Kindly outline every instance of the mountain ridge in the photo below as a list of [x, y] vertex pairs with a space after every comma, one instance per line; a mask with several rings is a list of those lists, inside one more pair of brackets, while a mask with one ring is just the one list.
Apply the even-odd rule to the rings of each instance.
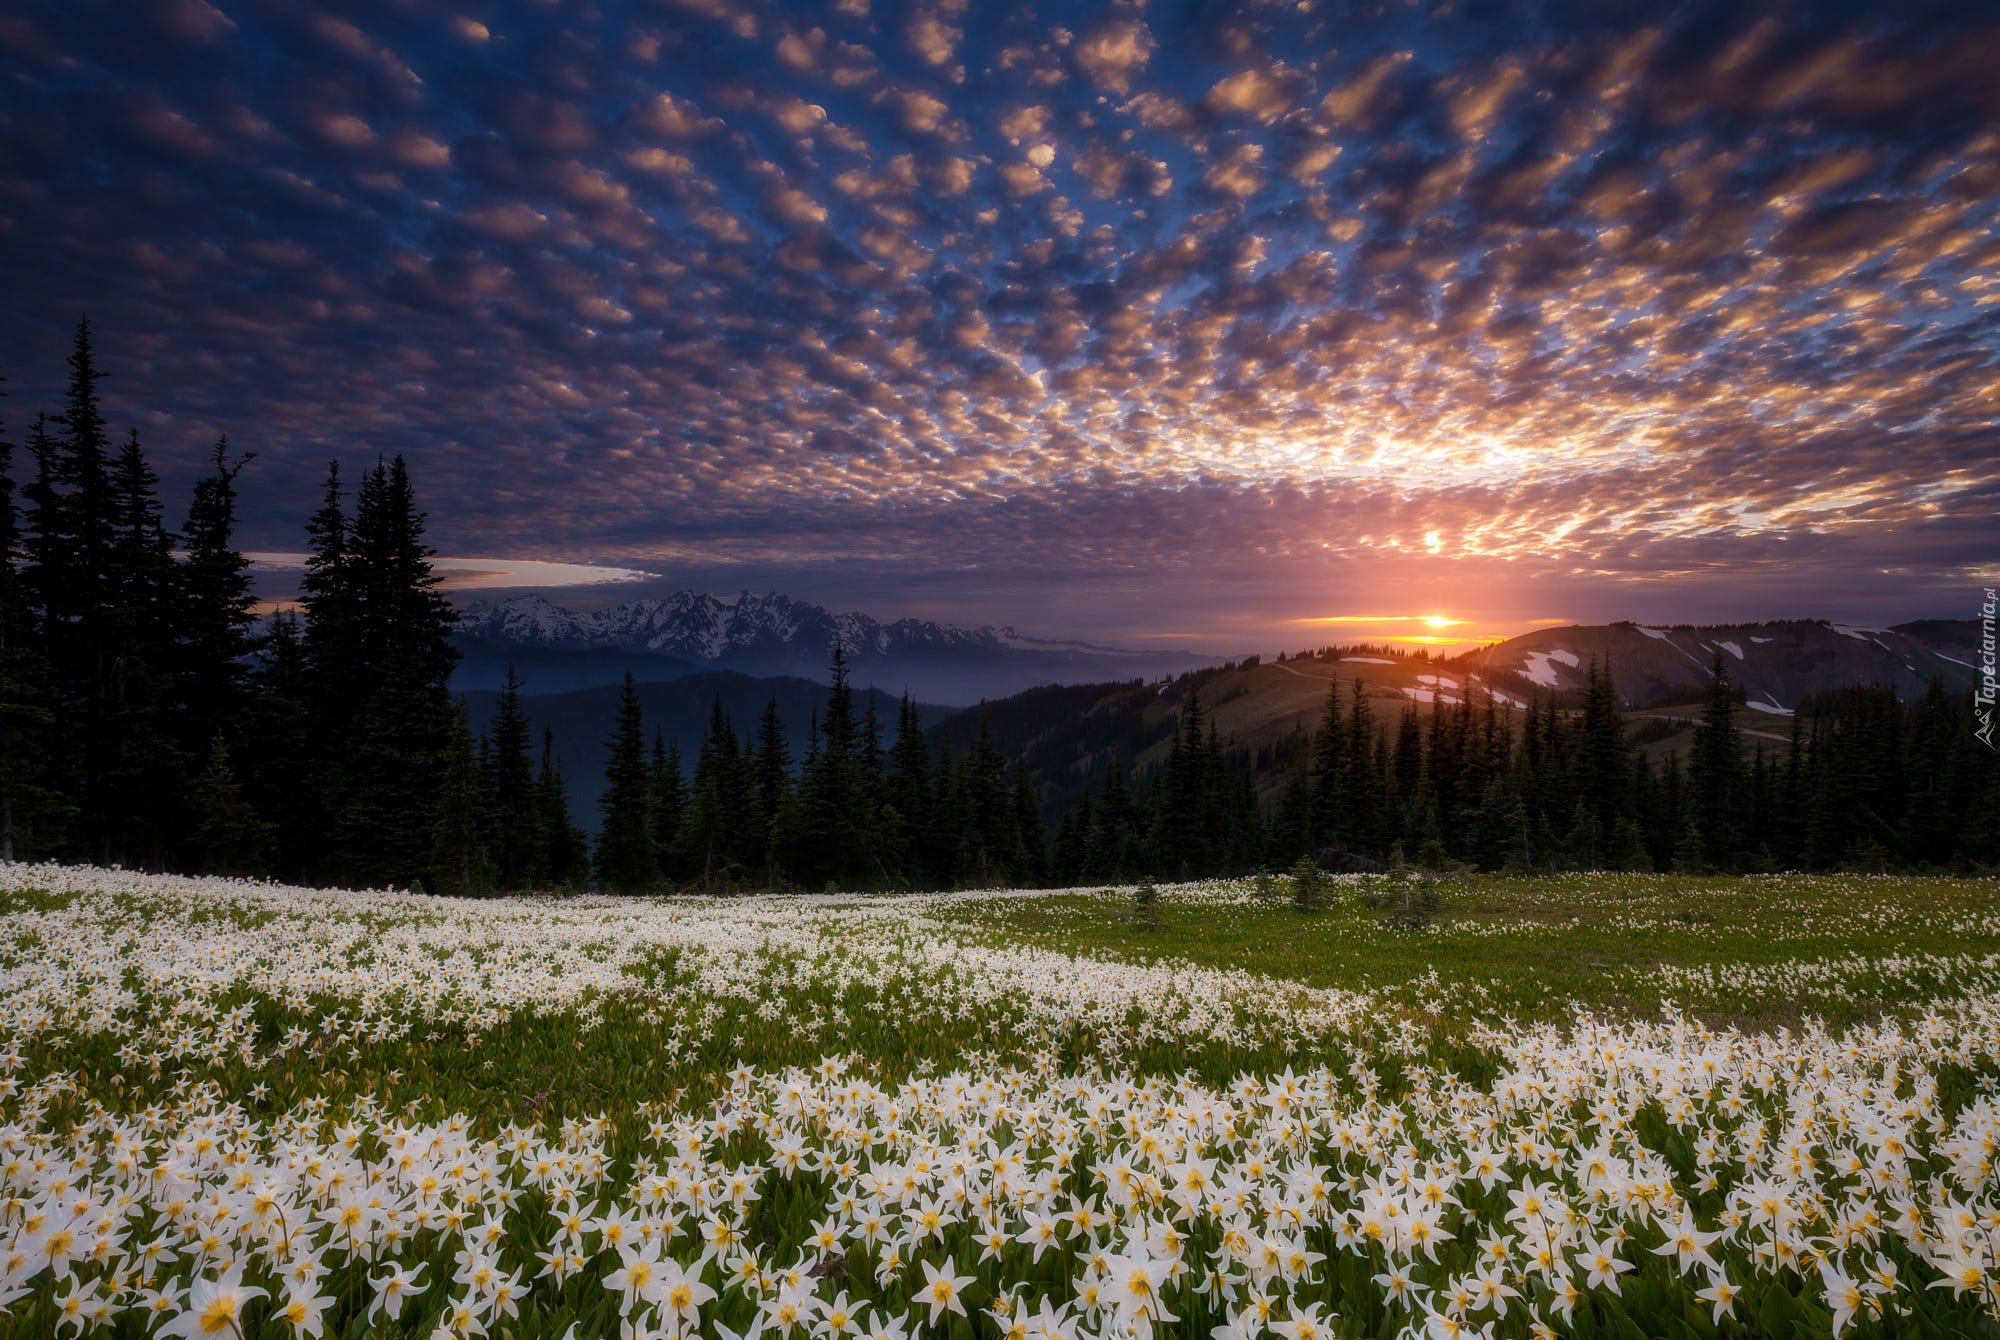
[[728, 669], [758, 677], [790, 675], [824, 680], [834, 644], [843, 647], [857, 687], [874, 687], [961, 706], [1045, 683], [1164, 677], [1219, 663], [1220, 659], [1173, 651], [1121, 649], [1022, 634], [1011, 625], [972, 628], [908, 617], [885, 622], [854, 611], [838, 612], [775, 592], [760, 596], [744, 590], [731, 598], [684, 590], [579, 614], [533, 592], [495, 603], [476, 602], [462, 611], [456, 632], [463, 649], [502, 653], [511, 648], [578, 654], [614, 652], [668, 658], [656, 678], [670, 678], [694, 669]]
[[1451, 663], [1479, 677], [1490, 687], [1519, 697], [1532, 689], [1566, 695], [1582, 690], [1592, 659], [1610, 666], [1622, 706], [1641, 707], [1671, 701], [1706, 682], [1715, 656], [1722, 655], [1725, 670], [1752, 710], [1786, 716], [1810, 695], [1858, 683], [1880, 683], [1906, 699], [1922, 693], [1934, 677], [1956, 690], [1973, 682], [1977, 627], [1976, 621], [1920, 620], [1884, 627], [1811, 619], [1711, 625], [1649, 625], [1631, 621], [1541, 629], [1454, 657]]

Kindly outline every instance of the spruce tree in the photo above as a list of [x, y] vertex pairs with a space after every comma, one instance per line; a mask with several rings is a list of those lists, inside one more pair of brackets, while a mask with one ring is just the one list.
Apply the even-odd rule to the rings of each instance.
[[1377, 753], [1377, 733], [1362, 681], [1357, 677], [1352, 684], [1347, 733], [1347, 773], [1343, 784], [1347, 815], [1347, 844], [1354, 852], [1371, 855], [1386, 851], [1386, 844], [1380, 840], [1382, 790], [1382, 760]]
[[960, 776], [971, 819], [968, 833], [971, 843], [968, 877], [978, 887], [996, 887], [1008, 882], [1019, 857], [1019, 839], [1011, 793], [1007, 783], [1006, 760], [998, 749], [991, 718], [982, 710], [972, 748], [967, 754]]
[[774, 694], [769, 700], [758, 724], [755, 747], [755, 785], [759, 815], [763, 831], [763, 844], [768, 846], [770, 825], [774, 822], [781, 802], [792, 781], [792, 760], [776, 698]]
[[204, 873], [254, 877], [269, 874], [269, 852], [274, 827], [259, 816], [245, 796], [242, 782], [233, 768], [227, 746], [219, 733], [211, 741], [206, 767], [191, 787], [190, 819], [190, 853], [194, 868]]
[[257, 646], [249, 561], [235, 546], [238, 498], [234, 481], [255, 455], [230, 456], [226, 435], [213, 446], [210, 472], [197, 481], [182, 532], [183, 559], [177, 568], [177, 608], [174, 620], [178, 658], [179, 737], [185, 748], [201, 747], [218, 736], [234, 740], [242, 730], [253, 654]]
[[962, 793], [957, 785], [955, 765], [948, 734], [940, 739], [938, 757], [934, 767], [930, 768], [925, 808], [925, 822], [920, 850], [927, 880], [937, 888], [957, 888], [963, 883], [959, 854], [963, 832], [962, 817], [956, 804]]
[[[73, 776], [71, 785], [86, 855], [102, 864], [111, 864], [125, 816], [118, 809], [119, 734], [124, 726], [116, 709], [123, 696], [111, 565], [116, 526], [109, 440], [99, 401], [97, 368], [86, 321], [79, 324], [68, 363], [70, 373], [63, 411], [52, 420], [38, 419], [29, 444], [36, 458], [37, 478], [28, 491], [30, 506], [21, 581], [37, 620], [37, 640], [48, 661], [54, 728]], [[62, 431], [48, 433], [50, 422]]]
[[296, 835], [295, 877], [314, 880], [339, 878], [339, 863], [331, 837], [351, 766], [357, 722], [371, 674], [361, 655], [347, 516], [338, 460], [331, 460], [319, 507], [308, 519], [306, 527], [308, 550], [299, 587], [299, 701], [304, 712], [305, 768], [311, 772], [310, 784], [301, 788], [294, 823], [281, 826]]
[[152, 870], [166, 869], [186, 820], [179, 803], [202, 752], [178, 753], [168, 728], [171, 714], [175, 588], [174, 538], [165, 529], [155, 473], [146, 459], [135, 430], [130, 432], [116, 457], [112, 473], [112, 527], [99, 685], [104, 733], [102, 811], [96, 819], [105, 847], [126, 863]]
[[316, 703], [323, 715], [322, 739], [333, 753], [343, 803], [334, 823], [333, 868], [370, 882], [411, 880], [426, 867], [438, 822], [442, 775], [450, 754], [453, 710], [447, 684], [457, 653], [447, 639], [457, 615], [437, 587], [424, 514], [418, 506], [401, 456], [388, 463], [379, 461], [362, 483], [341, 563], [335, 612], [342, 618], [334, 661], [348, 663], [367, 686], [358, 711], [345, 723], [357, 744], [343, 750], [339, 719], [324, 720], [332, 705]]
[[1741, 735], [1733, 720], [1735, 696], [1726, 674], [1720, 650], [1714, 654], [1701, 723], [1696, 732], [1687, 764], [1691, 803], [1690, 820], [1703, 837], [1702, 864], [1714, 870], [1734, 869], [1740, 862], [1743, 767]]
[[604, 788], [599, 801], [601, 821], [594, 861], [596, 880], [604, 891], [637, 895], [652, 890], [659, 882], [648, 803], [649, 782], [642, 712], [634, 678], [628, 670], [623, 679], [614, 734], [606, 743], [608, 753]]
[[1018, 867], [1013, 873], [1013, 881], [1017, 887], [1045, 887], [1051, 884], [1045, 830], [1034, 786], [1024, 761], [1017, 761], [1014, 771], [1013, 794], [1014, 825], [1017, 833]]
[[738, 786], [735, 774], [739, 759], [739, 746], [718, 694], [713, 700], [711, 714], [701, 742], [687, 800], [675, 842], [678, 865], [700, 883], [704, 892], [711, 892], [719, 884], [726, 886], [741, 864], [736, 859], [739, 841], [738, 822], [740, 817], [733, 803]]
[[662, 874], [670, 884], [680, 882], [686, 873], [677, 852], [686, 806], [684, 779], [678, 741], [669, 743], [656, 727], [649, 773], [649, 804], [654, 851]]
[[351, 887], [414, 887], [430, 869], [440, 817], [445, 768], [453, 766], [449, 697], [406, 664], [390, 664], [354, 726], [355, 738], [346, 755], [346, 778], [334, 824], [331, 864], [320, 872], [323, 877]]
[[554, 754], [553, 731], [545, 728], [540, 766], [535, 781], [536, 836], [530, 870], [530, 886], [538, 889], [575, 890], [583, 888], [590, 879], [590, 853], [587, 835], [571, 821], [566, 780]]
[[1576, 786], [1581, 799], [1591, 809], [1600, 833], [1610, 833], [1616, 826], [1625, 807], [1625, 790], [1629, 775], [1629, 750], [1616, 704], [1616, 694], [1608, 664], [1600, 665], [1594, 657], [1590, 663], [1583, 708]]
[[859, 731], [844, 650], [837, 642], [832, 650], [826, 712], [818, 724], [816, 744], [801, 774], [785, 863], [793, 878], [807, 888], [819, 888], [831, 883], [845, 889], [881, 882], [873, 854], [874, 824], [861, 767]]
[[254, 812], [272, 825], [272, 874], [290, 883], [309, 881], [325, 846], [319, 830], [331, 808], [318, 790], [323, 773], [314, 754], [310, 702], [314, 689], [299, 615], [289, 610], [274, 614], [262, 639], [248, 683], [246, 718], [232, 762], [243, 781], [243, 792]]
[[46, 663], [35, 647], [32, 621], [16, 566], [21, 540], [11, 442], [0, 431], [0, 862], [56, 854], [68, 804], [55, 783], [52, 755], [56, 754], [56, 720]]
[[463, 695], [452, 698], [449, 726], [444, 747], [427, 890], [433, 893], [461, 898], [482, 897], [494, 892], [496, 824], [487, 766], [482, 766], [471, 729], [469, 709]]
[[487, 789], [492, 801], [495, 829], [494, 858], [498, 887], [509, 891], [526, 887], [537, 835], [533, 767], [530, 757], [531, 724], [521, 700], [521, 682], [511, 662], [488, 725]]
[[1331, 682], [1319, 725], [1314, 737], [1312, 762], [1314, 807], [1312, 842], [1315, 847], [1344, 845], [1347, 838], [1345, 827], [1346, 812], [1341, 788], [1348, 771], [1348, 720], [1342, 709], [1340, 684], [1336, 677]]
[[887, 803], [894, 816], [897, 845], [902, 854], [905, 880], [924, 888], [935, 878], [930, 868], [931, 845], [927, 840], [930, 800], [929, 759], [917, 706], [905, 691], [898, 704], [896, 734], [888, 755], [891, 771], [886, 783]]

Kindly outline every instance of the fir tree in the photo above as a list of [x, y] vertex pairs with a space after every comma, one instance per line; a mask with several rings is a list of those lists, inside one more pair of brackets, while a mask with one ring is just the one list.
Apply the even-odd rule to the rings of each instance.
[[1381, 761], [1375, 753], [1376, 731], [1362, 680], [1353, 680], [1347, 731], [1346, 773], [1342, 787], [1346, 804], [1347, 845], [1356, 852], [1371, 855], [1386, 849], [1379, 836], [1382, 783]]
[[778, 696], [773, 693], [756, 725], [756, 804], [762, 832], [762, 846], [770, 847], [770, 829], [778, 817], [778, 806], [784, 803], [784, 795], [792, 786], [792, 748], [784, 736], [784, 718], [778, 715]]
[[1688, 765], [1688, 782], [1691, 794], [1691, 823], [1704, 836], [1703, 864], [1712, 869], [1733, 869], [1740, 863], [1740, 816], [1743, 799], [1742, 737], [1733, 720], [1734, 694], [1725, 672], [1721, 651], [1714, 653], [1701, 724], [1696, 730]]
[[599, 801], [601, 820], [594, 864], [597, 883], [607, 892], [634, 894], [650, 891], [659, 881], [648, 803], [649, 781], [641, 707], [633, 675], [625, 672], [614, 735], [607, 742], [606, 784]]
[[60, 832], [70, 808], [56, 783], [51, 757], [57, 752], [56, 722], [47, 665], [34, 646], [33, 625], [15, 563], [22, 540], [13, 473], [13, 446], [0, 431], [0, 862], [54, 854], [59, 850]]
[[112, 567], [116, 523], [109, 442], [99, 403], [97, 369], [87, 321], [79, 324], [68, 363], [70, 374], [63, 411], [53, 421], [61, 434], [51, 435], [39, 418], [29, 444], [37, 459], [37, 479], [31, 490], [23, 585], [39, 618], [38, 640], [48, 663], [56, 728], [74, 765], [73, 795], [88, 856], [109, 865], [124, 817], [117, 809], [122, 690]]
[[206, 768], [191, 787], [191, 842], [195, 868], [204, 872], [235, 876], [261, 876], [269, 873], [268, 852], [273, 833], [272, 825], [259, 817], [244, 795], [242, 784], [231, 764], [228, 749], [219, 733], [211, 742]]
[[182, 719], [177, 735], [189, 742], [235, 737], [242, 729], [252, 657], [257, 647], [249, 560], [235, 546], [238, 499], [235, 480], [255, 454], [231, 457], [225, 435], [213, 447], [210, 472], [196, 482], [183, 530], [182, 543], [185, 555], [177, 570], [178, 606], [175, 620]]
[[859, 752], [858, 730], [844, 649], [837, 643], [832, 652], [827, 709], [817, 728], [817, 744], [801, 773], [786, 865], [800, 883], [811, 889], [832, 883], [844, 889], [881, 881], [873, 855], [874, 815], [870, 812]]
[[289, 882], [308, 881], [325, 847], [318, 831], [330, 809], [318, 789], [323, 774], [315, 759], [308, 704], [314, 689], [299, 616], [290, 610], [274, 615], [262, 640], [248, 681], [246, 717], [235, 759], [243, 779], [244, 792], [253, 810], [272, 826], [272, 873]]
[[450, 698], [408, 666], [391, 663], [356, 723], [354, 744], [346, 754], [346, 779], [335, 816], [331, 860], [322, 873], [342, 884], [358, 887], [412, 887], [431, 869], [439, 824], [445, 768], [456, 765], [452, 754]]
[[1019, 859], [1019, 844], [1010, 789], [1007, 784], [1006, 761], [998, 749], [990, 716], [982, 711], [973, 743], [959, 775], [964, 805], [970, 821], [967, 831], [970, 847], [966, 864], [967, 879], [978, 887], [997, 887], [1008, 882]]
[[1600, 665], [1594, 657], [1589, 666], [1581, 727], [1581, 746], [1577, 772], [1577, 789], [1584, 803], [1590, 807], [1599, 833], [1610, 832], [1616, 825], [1625, 808], [1625, 791], [1629, 774], [1629, 750], [1616, 706], [1616, 694], [1608, 664]]
[[430, 892], [461, 898], [482, 897], [492, 892], [496, 869], [493, 856], [496, 828], [487, 765], [479, 758], [470, 724], [469, 710], [463, 695], [453, 699], [440, 776], [441, 788], [430, 860]]
[[530, 749], [531, 726], [520, 696], [521, 683], [511, 663], [488, 725], [487, 790], [491, 797], [495, 830], [493, 854], [498, 888], [512, 891], [526, 886], [537, 837], [536, 799]]
[[1024, 762], [1017, 762], [1014, 772], [1013, 809], [1020, 863], [1014, 873], [1014, 882], [1021, 887], [1045, 887], [1050, 883], [1045, 829], [1033, 784]]
[[700, 883], [704, 892], [710, 892], [719, 883], [726, 885], [743, 867], [737, 858], [744, 816], [738, 807], [740, 746], [717, 694], [699, 749], [695, 770], [675, 842], [678, 865]]
[[931, 844], [928, 839], [930, 798], [929, 757], [923, 738], [918, 709], [906, 691], [899, 701], [895, 737], [888, 754], [892, 770], [885, 782], [885, 792], [895, 828], [894, 840], [903, 857], [905, 879], [921, 886], [934, 876], [930, 868]]
[[540, 766], [535, 781], [536, 838], [529, 882], [534, 887], [561, 890], [582, 889], [590, 879], [590, 852], [586, 834], [571, 821], [566, 780], [554, 755], [553, 732], [545, 728]]
[[649, 802], [654, 852], [662, 874], [670, 883], [680, 881], [687, 873], [679, 852], [686, 806], [686, 790], [678, 741], [668, 742], [656, 728], [649, 771]]
[[1343, 827], [1346, 816], [1341, 787], [1348, 770], [1347, 718], [1342, 709], [1340, 685], [1337, 678], [1330, 681], [1328, 694], [1313, 744], [1312, 771], [1313, 776], [1314, 818], [1311, 839], [1314, 847], [1343, 845], [1346, 837]]

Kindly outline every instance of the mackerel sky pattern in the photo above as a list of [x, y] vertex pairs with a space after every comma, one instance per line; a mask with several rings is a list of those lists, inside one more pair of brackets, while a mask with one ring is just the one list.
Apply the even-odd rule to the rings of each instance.
[[664, 573], [666, 586], [774, 586], [837, 605], [1129, 638], [1189, 633], [1240, 641], [1293, 617], [1437, 606], [1527, 617], [1965, 616], [1993, 573], [2000, 389], [2000, 15], [1991, 5], [1009, 4], [852, 0], [798, 7], [734, 0], [304, 5], [293, 0], [61, 0], [0, 15], [0, 358], [12, 431], [59, 392], [67, 332], [86, 310], [99, 336], [113, 425], [135, 425], [181, 491], [217, 432], [253, 451], [251, 547], [293, 549], [328, 457], [407, 453], [444, 551], [624, 563]]

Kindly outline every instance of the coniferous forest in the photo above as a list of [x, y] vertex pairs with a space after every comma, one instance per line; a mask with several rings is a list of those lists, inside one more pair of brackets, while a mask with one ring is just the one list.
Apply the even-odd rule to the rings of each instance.
[[69, 861], [474, 895], [516, 890], [863, 889], [1071, 885], [1245, 874], [1311, 857], [1329, 868], [1363, 870], [1395, 864], [1502, 871], [1968, 870], [2000, 865], [2000, 766], [1972, 734], [1970, 698], [1937, 685], [1913, 702], [1861, 685], [1801, 704], [1784, 746], [1746, 741], [1732, 719], [1738, 699], [1718, 655], [1689, 756], [1653, 764], [1628, 736], [1609, 669], [1594, 666], [1580, 703], [1537, 696], [1521, 711], [1485, 698], [1382, 715], [1357, 684], [1334, 683], [1317, 730], [1274, 752], [1241, 750], [1220, 739], [1201, 695], [1207, 671], [1168, 684], [1178, 711], [1142, 766], [1107, 740], [1091, 770], [1031, 771], [1027, 746], [1005, 751], [986, 712], [955, 750], [948, 731], [929, 739], [907, 696], [890, 724], [852, 686], [842, 649], [829, 648], [831, 685], [796, 758], [775, 701], [744, 734], [716, 705], [693, 760], [648, 728], [629, 674], [609, 748], [594, 845], [571, 812], [552, 743], [511, 679], [482, 733], [451, 689], [453, 608], [439, 590], [415, 485], [403, 458], [378, 459], [350, 479], [332, 462], [304, 537], [309, 554], [296, 607], [259, 620], [238, 535], [241, 481], [257, 457], [218, 440], [173, 527], [139, 435], [106, 424], [88, 325], [78, 326], [62, 405], [32, 417], [19, 444], [0, 434], [0, 859]]

